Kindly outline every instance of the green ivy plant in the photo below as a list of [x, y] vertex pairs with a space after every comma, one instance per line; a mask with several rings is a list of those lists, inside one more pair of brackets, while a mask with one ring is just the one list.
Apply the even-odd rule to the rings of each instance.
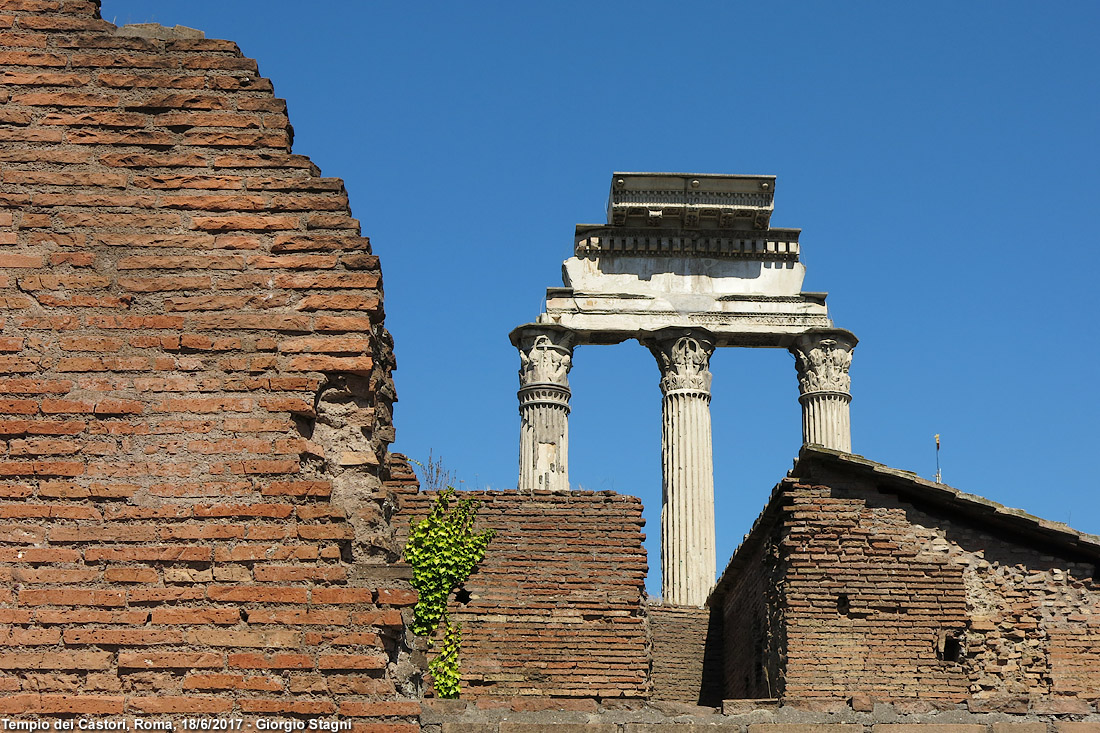
[[413, 572], [412, 586], [419, 592], [419, 599], [414, 609], [413, 632], [430, 637], [442, 625], [445, 631], [440, 654], [428, 664], [437, 694], [444, 698], [457, 698], [461, 692], [459, 655], [461, 640], [460, 624], [451, 624], [447, 614], [447, 603], [450, 593], [463, 585], [483, 558], [487, 547], [495, 533], [491, 528], [478, 533], [472, 530], [480, 502], [471, 498], [456, 499], [456, 492], [451, 486], [439, 493], [428, 517], [418, 522], [411, 522], [410, 534], [403, 553]]

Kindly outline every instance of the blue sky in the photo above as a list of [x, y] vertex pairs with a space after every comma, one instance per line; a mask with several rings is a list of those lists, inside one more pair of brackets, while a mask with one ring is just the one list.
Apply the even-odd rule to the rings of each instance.
[[[387, 322], [398, 348], [397, 449], [423, 461], [430, 450], [471, 488], [514, 488], [518, 463], [517, 358], [506, 334], [538, 314], [547, 286], [558, 286], [576, 222], [603, 222], [612, 170], [777, 174], [775, 226], [801, 228], [807, 291], [828, 291], [833, 321], [861, 338], [853, 366], [853, 451], [930, 478], [935, 469], [934, 433], [941, 433], [943, 480], [957, 488], [1100, 534], [1100, 486], [1095, 473], [1100, 329], [1096, 328], [1096, 218], [1100, 176], [1099, 3], [952, 3], [408, 3], [167, 0], [103, 0], [102, 17], [116, 23], [182, 24], [238, 42], [289, 105], [297, 151], [347, 183], [353, 210], [384, 264]], [[632, 344], [577, 349], [572, 373], [571, 478], [575, 487], [635, 494], [646, 503], [651, 592], [659, 592], [660, 402], [657, 367], [645, 348]], [[800, 422], [793, 359], [784, 351], [728, 349], [711, 359], [720, 570], [799, 450]]]

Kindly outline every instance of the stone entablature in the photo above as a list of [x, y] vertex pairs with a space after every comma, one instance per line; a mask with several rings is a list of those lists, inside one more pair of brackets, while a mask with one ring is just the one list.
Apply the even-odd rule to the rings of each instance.
[[608, 206], [608, 223], [617, 226], [641, 226], [674, 229], [767, 229], [774, 206], [775, 176], [714, 174], [656, 173], [638, 173], [616, 172], [613, 176]]
[[670, 256], [685, 255], [718, 258], [740, 258], [779, 261], [798, 261], [800, 229], [770, 229], [763, 231], [722, 230], [718, 231], [666, 231], [649, 228], [616, 227], [609, 225], [578, 224], [576, 228], [574, 253], [578, 258], [602, 255], [627, 254], [639, 256]]

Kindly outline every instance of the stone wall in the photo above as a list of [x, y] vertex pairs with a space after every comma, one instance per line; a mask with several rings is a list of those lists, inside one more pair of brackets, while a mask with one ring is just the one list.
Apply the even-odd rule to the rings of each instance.
[[840, 701], [824, 705], [780, 705], [774, 700], [730, 700], [720, 707], [706, 707], [669, 703], [641, 703], [633, 701], [559, 700], [515, 698], [474, 702], [426, 700], [422, 719], [425, 733], [1100, 733], [1100, 713], [1074, 715], [977, 713], [964, 707], [939, 711], [916, 710], [913, 703], [862, 705], [852, 706]]
[[[464, 699], [521, 695], [576, 697], [643, 697], [648, 694], [649, 657], [643, 603], [646, 562], [641, 501], [609, 492], [534, 493], [483, 491], [465, 493], [482, 501], [477, 526], [494, 528], [497, 532], [478, 571], [466, 583], [469, 601], [452, 600], [450, 612], [463, 628], [462, 674]], [[427, 492], [406, 498], [397, 522], [400, 532], [407, 532], [407, 519], [426, 516], [435, 493]]]
[[7, 626], [0, 658], [0, 711], [7, 715], [122, 714], [333, 714], [386, 722], [389, 731], [415, 730], [418, 673], [403, 644], [403, 612], [416, 596], [386, 565], [397, 556], [388, 520], [387, 445], [392, 439], [391, 339], [384, 329], [380, 267], [350, 210], [341, 180], [322, 176], [308, 158], [293, 154], [286, 105], [233, 42], [203, 39], [198, 32], [154, 26], [117, 29], [99, 18], [98, 3], [79, 0], [0, 0], [0, 436], [0, 448], [0, 617]]

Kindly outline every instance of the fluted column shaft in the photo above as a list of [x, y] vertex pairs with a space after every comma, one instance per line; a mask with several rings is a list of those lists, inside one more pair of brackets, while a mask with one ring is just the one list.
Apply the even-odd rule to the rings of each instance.
[[565, 329], [549, 326], [529, 326], [519, 330], [517, 341], [521, 359], [519, 401], [521, 422], [518, 488], [523, 491], [548, 490], [562, 492], [569, 490], [568, 467], [568, 421], [570, 393], [567, 375], [571, 368], [573, 333]]
[[790, 350], [795, 357], [800, 389], [803, 421], [803, 444], [818, 445], [847, 453], [851, 452], [850, 404], [851, 400], [849, 370], [852, 359], [852, 352], [858, 341], [850, 332], [838, 329], [812, 330], [797, 337]]
[[701, 334], [693, 333], [655, 341], [648, 344], [661, 367], [663, 500], [661, 526], [662, 594], [664, 603], [702, 607], [715, 581], [716, 563], [712, 439], [711, 435], [709, 359], [714, 349], [713, 341]]

